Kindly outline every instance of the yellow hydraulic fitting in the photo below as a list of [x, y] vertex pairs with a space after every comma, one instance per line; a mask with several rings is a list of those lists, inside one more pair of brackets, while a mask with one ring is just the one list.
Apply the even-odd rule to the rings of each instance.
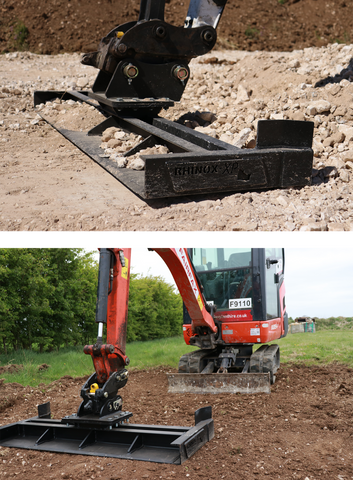
[[120, 31], [119, 30], [116, 34], [116, 36], [118, 39], [122, 37], [124, 34], [124, 32]]
[[92, 393], [94, 394], [95, 392], [99, 387], [97, 383], [93, 383], [90, 388], [90, 392], [88, 393]]

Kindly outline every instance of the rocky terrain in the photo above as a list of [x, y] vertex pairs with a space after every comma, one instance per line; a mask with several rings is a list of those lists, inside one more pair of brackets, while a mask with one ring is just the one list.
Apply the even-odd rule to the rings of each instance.
[[[291, 52], [261, 52], [217, 51], [191, 62], [192, 75], [181, 101], [162, 114], [169, 119], [187, 118], [190, 126], [233, 144], [251, 148], [254, 144], [258, 119], [297, 119], [315, 122], [312, 185], [301, 189], [280, 190], [204, 196], [145, 202], [133, 194], [56, 132], [37, 115], [44, 108], [54, 121], [71, 129], [84, 131], [97, 123], [97, 113], [91, 106], [53, 104], [34, 110], [32, 97], [35, 90], [88, 89], [95, 79], [96, 69], [81, 65], [79, 54], [65, 54], [57, 56], [41, 56], [30, 53], [9, 53], [0, 57], [1, 82], [0, 87], [0, 143], [2, 151], [1, 163], [0, 228], [4, 230], [195, 230], [292, 231], [350, 231], [353, 223], [353, 104], [352, 63], [353, 46], [334, 44], [320, 48], [311, 47]], [[205, 111], [208, 121], [200, 120]]]

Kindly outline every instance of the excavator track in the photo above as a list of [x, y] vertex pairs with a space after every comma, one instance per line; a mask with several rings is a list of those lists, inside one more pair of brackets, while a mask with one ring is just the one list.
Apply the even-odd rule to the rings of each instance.
[[178, 372], [180, 373], [193, 374], [197, 374], [202, 372], [206, 365], [206, 358], [213, 354], [214, 350], [209, 351], [201, 350], [190, 352], [182, 356], [179, 361]]
[[275, 345], [263, 345], [251, 356], [250, 361], [250, 372], [254, 373], [263, 372], [270, 374], [270, 378], [271, 384], [275, 384], [275, 375], [280, 365], [280, 357], [279, 346], [274, 344]]

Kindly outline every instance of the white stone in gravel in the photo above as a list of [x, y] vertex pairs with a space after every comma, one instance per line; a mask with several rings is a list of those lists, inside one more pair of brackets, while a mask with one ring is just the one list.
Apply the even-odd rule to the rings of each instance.
[[202, 86], [198, 88], [197, 93], [196, 91], [197, 96], [200, 96], [207, 93], [208, 87], [206, 85], [202, 85]]
[[296, 59], [292, 60], [289, 64], [289, 67], [292, 68], [296, 68], [300, 67], [300, 63], [298, 59]]
[[325, 100], [318, 100], [313, 102], [312, 102], [308, 105], [307, 109], [307, 113], [312, 116], [314, 116], [318, 113], [322, 113], [330, 111], [331, 107], [331, 103]]
[[348, 183], [350, 179], [350, 176], [347, 170], [342, 170], [339, 172], [339, 176], [340, 178], [343, 182]]
[[122, 145], [123, 142], [121, 140], [114, 138], [112, 139], [110, 139], [107, 144], [107, 148], [111, 148], [113, 149], [118, 147]]
[[88, 84], [88, 79], [84, 77], [82, 77], [78, 79], [76, 83], [78, 87], [83, 88]]
[[337, 129], [345, 135], [345, 140], [348, 142], [353, 139], [353, 127], [343, 124], [339, 124]]
[[226, 133], [220, 136], [220, 140], [227, 143], [231, 143], [233, 140], [233, 135], [230, 135]]
[[270, 119], [275, 120], [283, 120], [284, 118], [282, 113], [274, 113], [270, 115]]
[[140, 158], [136, 158], [127, 164], [127, 168], [128, 168], [136, 170], [143, 170], [145, 167], [145, 162]]
[[234, 139], [232, 143], [235, 146], [240, 148], [244, 146], [249, 138], [250, 134], [252, 133], [252, 129], [248, 128], [243, 128], [245, 129], [241, 130], [239, 134], [235, 135]]
[[125, 167], [128, 161], [129, 160], [125, 157], [122, 157], [118, 155], [112, 155], [114, 156], [109, 157], [117, 162], [117, 166], [121, 168]]
[[285, 197], [281, 195], [277, 197], [277, 203], [283, 206], [283, 207], [287, 207], [288, 205], [288, 203]]
[[349, 161], [353, 161], [353, 150], [349, 150], [341, 153], [341, 159], [345, 162]]
[[337, 168], [337, 170], [344, 168], [345, 168], [345, 163], [344, 161], [337, 157], [330, 157], [330, 164], [335, 167]]
[[123, 131], [116, 131], [114, 134], [114, 139], [118, 140], [122, 140], [128, 137], [130, 135], [128, 134]]
[[247, 89], [241, 84], [239, 84], [237, 92], [237, 103], [244, 102], [248, 102], [250, 99]]
[[206, 127], [196, 127], [195, 130], [196, 131], [200, 132], [215, 138], [217, 137], [217, 131], [213, 128], [210, 126]]
[[110, 127], [103, 132], [102, 137], [102, 142], [108, 142], [109, 140], [114, 138], [115, 134], [115, 133], [119, 131], [116, 127]]

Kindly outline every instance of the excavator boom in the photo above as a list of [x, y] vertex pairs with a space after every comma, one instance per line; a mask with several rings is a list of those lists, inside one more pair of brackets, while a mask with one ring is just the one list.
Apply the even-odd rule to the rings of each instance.
[[212, 333], [216, 333], [217, 329], [212, 316], [207, 310], [207, 305], [188, 255], [186, 248], [176, 248], [165, 249], [159, 248], [153, 250], [163, 259], [172, 274], [187, 309], [192, 319], [193, 330], [195, 331], [200, 328]]

